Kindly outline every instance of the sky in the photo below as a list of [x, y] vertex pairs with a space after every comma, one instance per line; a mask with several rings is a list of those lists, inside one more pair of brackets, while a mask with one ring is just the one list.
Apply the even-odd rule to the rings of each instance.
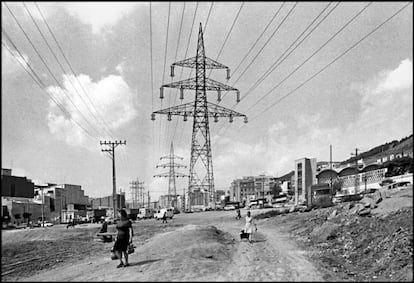
[[[167, 162], [159, 158], [168, 155], [173, 142], [175, 155], [184, 158], [176, 162], [188, 167], [175, 170], [188, 175], [191, 149], [192, 118], [185, 122], [182, 117], [174, 117], [169, 123], [165, 115], [157, 115], [155, 121], [150, 120], [151, 112], [180, 104], [177, 90], [165, 89], [163, 101], [158, 98], [161, 85], [192, 77], [194, 72], [176, 67], [174, 79], [170, 77], [170, 64], [195, 56], [200, 22], [203, 28], [206, 56], [231, 68], [231, 78], [227, 82], [225, 70], [213, 70], [210, 78], [240, 89], [241, 100], [238, 104], [234, 93], [224, 94], [220, 105], [247, 115], [249, 122], [245, 124], [242, 119], [210, 121], [210, 129], [215, 188], [227, 190], [234, 179], [263, 174], [278, 177], [293, 171], [295, 160], [306, 157], [329, 162], [329, 148], [332, 144], [333, 162], [349, 159], [357, 147], [360, 153], [383, 143], [413, 134], [413, 2], [253, 2], [109, 2], [38, 2], [8, 2], [2, 2], [2, 73], [1, 120], [2, 168], [11, 168], [13, 175], [27, 177], [38, 182], [64, 183], [81, 185], [87, 196], [95, 197], [112, 195], [112, 162], [99, 141], [126, 141], [126, 145], [117, 145], [115, 152], [117, 189], [122, 189], [130, 200], [130, 182], [140, 180], [154, 201], [168, 192], [168, 179], [152, 177], [169, 171], [155, 166]], [[176, 192], [181, 194], [188, 186], [188, 178], [179, 178]], [[28, 74], [30, 65], [44, 85], [40, 87]], [[194, 91], [186, 90], [183, 103], [194, 101]], [[208, 92], [208, 101], [218, 104], [216, 92]], [[411, 3], [393, 17], [388, 19], [407, 4]]]

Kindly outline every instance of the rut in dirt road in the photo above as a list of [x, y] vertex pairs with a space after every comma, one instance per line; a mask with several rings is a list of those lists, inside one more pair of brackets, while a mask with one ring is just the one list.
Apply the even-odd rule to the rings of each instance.
[[253, 243], [250, 243], [246, 240], [240, 241], [239, 234], [240, 230], [240, 224], [221, 226], [220, 229], [230, 233], [239, 241], [237, 249], [232, 258], [232, 262], [228, 267], [227, 273], [220, 276], [217, 280], [222, 281], [323, 281], [323, 277], [317, 269], [305, 256], [305, 252], [299, 248], [288, 236], [281, 233], [274, 228], [267, 228], [265, 221], [258, 222], [259, 231], [253, 234]]

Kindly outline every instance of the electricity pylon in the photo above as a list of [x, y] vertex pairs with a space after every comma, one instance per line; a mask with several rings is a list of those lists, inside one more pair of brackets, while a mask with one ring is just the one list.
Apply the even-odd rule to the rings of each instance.
[[[182, 157], [176, 156], [174, 154], [173, 143], [171, 142], [170, 154], [167, 156], [160, 157], [160, 160], [165, 159], [169, 159], [169, 162], [164, 164], [158, 165], [157, 164], [156, 168], [162, 167], [163, 168], [169, 167], [169, 172], [156, 175], [153, 176], [156, 177], [168, 177], [169, 179], [168, 196], [168, 205], [175, 208], [177, 203], [176, 202], [176, 185], [175, 178], [178, 177], [187, 177], [189, 176], [178, 172], [175, 172], [175, 168], [186, 168], [186, 166], [179, 164], [175, 163], [175, 159], [183, 159]], [[170, 198], [172, 194], [172, 201]]]
[[139, 181], [138, 177], [136, 181], [134, 181], [130, 182], [130, 187], [133, 203], [132, 207], [135, 208], [140, 208], [140, 202], [142, 202], [142, 206], [144, 206], [144, 195], [143, 191], [144, 187], [143, 186], [144, 182], [139, 182]]
[[[190, 177], [189, 182], [187, 207], [191, 211], [191, 201], [190, 196], [193, 191], [199, 190], [205, 194], [211, 202], [215, 205], [215, 197], [211, 145], [210, 140], [209, 117], [214, 118], [214, 122], [218, 122], [218, 117], [229, 117], [229, 123], [233, 122], [233, 117], [244, 117], [244, 122], [247, 123], [247, 116], [243, 114], [207, 101], [207, 91], [217, 91], [218, 97], [217, 101], [221, 101], [221, 91], [236, 91], [237, 96], [236, 101], [240, 102], [240, 93], [237, 89], [213, 80], [206, 77], [206, 69], [227, 69], [227, 79], [230, 79], [230, 68], [205, 56], [204, 42], [201, 22], [200, 24], [198, 38], [197, 53], [195, 57], [176, 62], [171, 65], [171, 76], [174, 77], [174, 67], [178, 66], [192, 68], [196, 68], [196, 77], [168, 84], [162, 85], [160, 89], [160, 99], [164, 99], [163, 88], [180, 88], [180, 100], [184, 99], [184, 89], [188, 89], [195, 90], [195, 101], [156, 111], [151, 114], [151, 119], [155, 121], [155, 114], [165, 114], [170, 122], [172, 115], [183, 116], [186, 122], [188, 116], [193, 116], [193, 124], [190, 167], [189, 172]], [[206, 198], [203, 202], [207, 202]]]

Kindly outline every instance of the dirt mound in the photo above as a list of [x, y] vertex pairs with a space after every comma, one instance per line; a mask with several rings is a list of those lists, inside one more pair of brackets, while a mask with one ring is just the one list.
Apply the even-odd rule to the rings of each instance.
[[[413, 281], [413, 223], [412, 188], [397, 192], [392, 192], [380, 201], [378, 196], [367, 197], [358, 202], [341, 203], [332, 207], [321, 209], [316, 209], [306, 213], [293, 213], [275, 217], [279, 223], [287, 224], [292, 234], [296, 235], [298, 241], [315, 251], [313, 258], [320, 261], [323, 266], [334, 271], [336, 280], [377, 281]], [[364, 214], [360, 212], [369, 209], [369, 213]]]
[[[187, 225], [176, 230], [159, 234], [147, 240], [145, 244], [139, 248], [139, 253], [145, 256], [147, 260], [159, 260], [158, 264], [152, 264], [148, 271], [159, 275], [153, 280], [181, 280], [194, 280], [194, 275], [197, 274], [201, 277], [214, 279], [214, 273], [218, 272], [222, 267], [223, 261], [228, 261], [231, 257], [232, 251], [228, 244], [232, 242], [232, 235], [224, 233], [213, 226]], [[183, 277], [182, 272], [174, 272], [182, 269], [188, 269], [192, 271]]]

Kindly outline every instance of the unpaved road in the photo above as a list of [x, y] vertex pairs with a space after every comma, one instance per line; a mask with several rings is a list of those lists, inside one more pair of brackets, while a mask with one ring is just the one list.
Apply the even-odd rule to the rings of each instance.
[[[166, 225], [183, 225], [180, 234], [172, 234], [168, 232], [158, 235], [160, 240], [156, 243], [134, 239], [137, 246], [136, 252], [130, 256], [130, 267], [124, 268], [115, 268], [119, 261], [110, 261], [109, 252], [105, 250], [100, 257], [86, 259], [73, 264], [61, 266], [46, 271], [42, 271], [30, 277], [18, 278], [18, 281], [324, 281], [322, 271], [309, 261], [309, 255], [298, 247], [290, 237], [265, 219], [257, 222], [258, 230], [254, 235], [252, 244], [244, 240], [240, 242], [239, 233], [244, 225], [244, 219], [235, 220], [235, 211], [218, 211], [212, 212], [185, 214], [180, 214]], [[190, 224], [203, 227], [212, 226], [224, 232], [226, 240], [219, 245], [207, 239], [192, 244], [192, 249], [181, 253], [178, 249], [184, 250], [189, 240], [182, 236], [182, 242], [177, 237], [188, 230], [182, 230]], [[214, 249], [215, 253], [204, 257], [196, 254], [209, 253], [209, 249]], [[158, 226], [162, 225], [160, 221], [147, 220]], [[216, 256], [218, 248], [223, 251], [223, 256]], [[169, 235], [174, 235], [176, 243], [171, 243]], [[135, 229], [139, 229], [140, 223], [138, 222]], [[198, 232], [193, 229], [188, 232]], [[170, 245], [161, 239], [166, 239]], [[245, 217], [245, 210], [241, 213]], [[254, 215], [258, 211], [252, 211]]]

